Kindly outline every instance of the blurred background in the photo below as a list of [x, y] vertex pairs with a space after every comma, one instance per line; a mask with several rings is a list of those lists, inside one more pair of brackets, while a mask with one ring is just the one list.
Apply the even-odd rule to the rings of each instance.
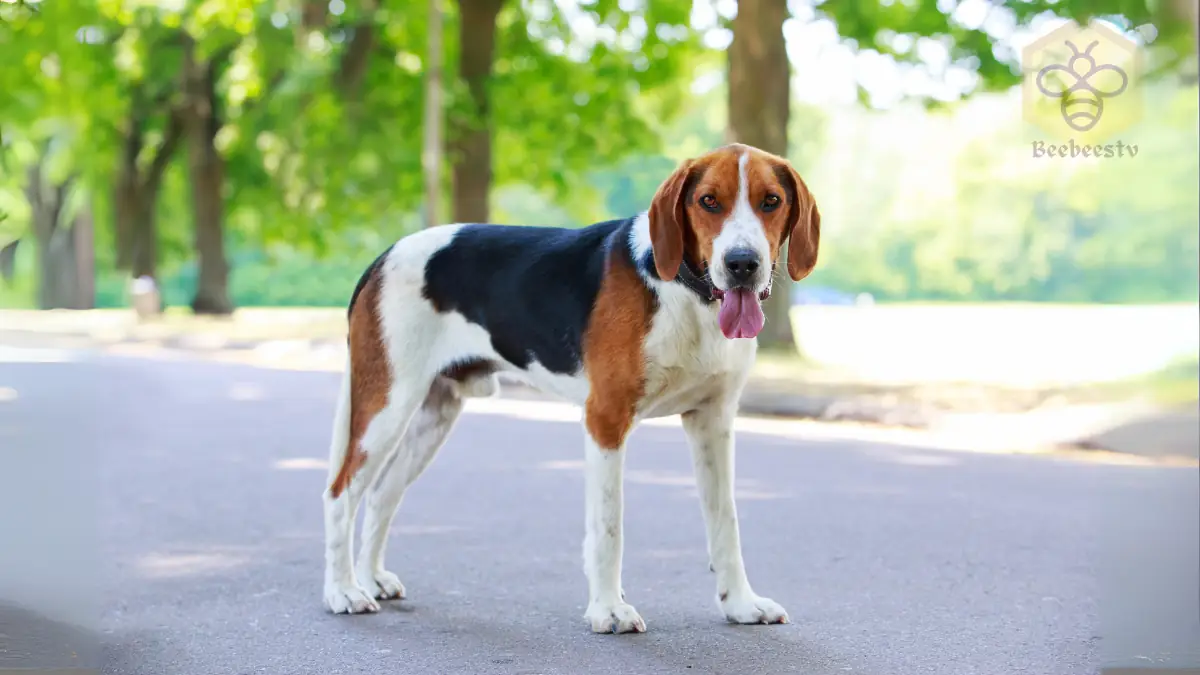
[[[644, 209], [658, 185], [680, 161], [734, 139], [788, 156], [817, 196], [823, 216], [821, 262], [811, 278], [775, 294], [762, 344], [763, 379], [812, 386], [925, 389], [924, 402], [964, 406], [963, 385], [994, 407], [1026, 410], [1066, 391], [1151, 392], [1154, 400], [1194, 402], [1199, 338], [1196, 3], [1187, 0], [871, 0], [866, 2], [732, 0], [4, 0], [0, 3], [0, 303], [9, 329], [107, 336], [110, 341], [184, 336], [212, 347], [304, 340], [338, 350], [346, 301], [361, 270], [391, 241], [430, 223], [472, 221], [578, 226]], [[1114, 138], [1138, 150], [1112, 159], [1036, 157], [1034, 143], [1049, 137], [1022, 117], [1022, 49], [1067, 21], [1100, 20], [1139, 47], [1144, 114]], [[147, 309], [166, 313], [153, 322], [133, 322], [131, 290], [157, 289]], [[36, 309], [97, 309], [95, 312], [19, 312]], [[960, 388], [927, 395], [932, 383]]]
[[[671, 672], [1094, 672], [1099, 650], [1140, 665], [1158, 652], [1196, 653], [1197, 375], [1200, 370], [1200, 158], [1196, 0], [0, 0], [0, 463], [7, 484], [0, 519], [0, 669], [47, 655], [76, 666], [90, 638], [56, 632], [11, 603], [103, 628], [118, 673], [377, 672], [386, 653], [391, 667], [424, 672]], [[640, 212], [679, 162], [733, 140], [789, 157], [816, 196], [823, 217], [819, 266], [800, 284], [779, 278], [738, 423], [738, 504], [756, 585], [795, 611], [796, 631], [708, 631], [710, 577], [683, 435], [663, 419], [638, 432], [628, 480], [630, 538], [628, 590], [651, 610], [653, 642], [581, 641], [577, 512], [567, 506], [582, 493], [577, 413], [513, 385], [496, 400], [472, 400], [460, 436], [404, 504], [395, 559], [419, 607], [355, 623], [318, 614], [326, 441], [344, 359], [347, 301], [362, 270], [395, 239], [437, 222], [475, 221], [575, 227]], [[1135, 81], [1110, 109], [1135, 96], [1139, 110], [1101, 141], [1120, 145], [1116, 156], [1048, 156], [1038, 144], [1086, 143], [1049, 116], [1029, 119], [1027, 77], [1044, 63], [1028, 53], [1069, 22], [1097, 21], [1141, 58]]]

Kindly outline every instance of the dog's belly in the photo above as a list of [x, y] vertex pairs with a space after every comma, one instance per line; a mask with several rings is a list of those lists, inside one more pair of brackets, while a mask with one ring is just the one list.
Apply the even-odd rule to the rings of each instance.
[[723, 372], [699, 373], [678, 368], [651, 369], [647, 376], [645, 393], [638, 407], [638, 417], [644, 419], [663, 417], [687, 412], [718, 398], [726, 391], [731, 377], [729, 373]]
[[538, 363], [531, 363], [528, 368], [523, 369], [504, 362], [504, 372], [511, 378], [534, 388], [541, 392], [579, 406], [585, 405], [590, 388], [587, 379], [582, 373], [574, 374], [561, 374], [551, 372]]

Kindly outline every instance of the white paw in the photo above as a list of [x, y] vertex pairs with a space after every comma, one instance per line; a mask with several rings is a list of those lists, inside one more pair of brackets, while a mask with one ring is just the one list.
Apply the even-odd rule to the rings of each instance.
[[358, 572], [358, 578], [369, 580], [364, 585], [368, 593], [374, 598], [380, 600], [402, 599], [406, 598], [406, 591], [404, 586], [395, 574], [385, 570], [381, 570], [373, 573], [365, 572]]
[[370, 613], [379, 611], [380, 606], [365, 589], [355, 584], [344, 584], [326, 583], [324, 591], [324, 599], [326, 607], [335, 614], [343, 614]]
[[728, 595], [725, 599], [719, 599], [720, 606], [728, 621], [740, 624], [763, 624], [788, 623], [787, 612], [782, 606], [770, 599], [755, 595], [750, 592], [739, 596]]
[[589, 605], [584, 617], [590, 623], [592, 631], [598, 633], [613, 633], [646, 632], [646, 624], [634, 607], [623, 601], [609, 603], [598, 603], [594, 602]]

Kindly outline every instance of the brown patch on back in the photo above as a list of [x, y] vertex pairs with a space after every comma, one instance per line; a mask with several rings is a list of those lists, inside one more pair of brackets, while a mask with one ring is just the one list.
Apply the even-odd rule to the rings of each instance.
[[381, 272], [377, 266], [369, 274], [350, 312], [348, 342], [350, 357], [350, 413], [348, 446], [341, 466], [330, 487], [330, 495], [336, 499], [348, 486], [365, 461], [367, 457], [360, 444], [371, 421], [387, 404], [391, 383], [391, 370], [383, 338], [379, 310]]
[[655, 308], [655, 298], [624, 254], [624, 250], [618, 245], [609, 254], [604, 276], [583, 339], [583, 365], [590, 382], [590, 391], [585, 408], [585, 425], [593, 440], [603, 449], [615, 450], [620, 448], [633, 423], [637, 404], [644, 392], [645, 382], [644, 342]]

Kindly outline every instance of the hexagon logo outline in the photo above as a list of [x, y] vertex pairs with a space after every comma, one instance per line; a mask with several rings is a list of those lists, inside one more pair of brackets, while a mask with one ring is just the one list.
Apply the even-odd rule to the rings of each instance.
[[1101, 143], [1134, 126], [1140, 121], [1143, 111], [1140, 78], [1143, 68], [1143, 55], [1137, 43], [1102, 21], [1093, 19], [1084, 27], [1071, 20], [1034, 40], [1022, 49], [1022, 115], [1025, 121], [1058, 140], [1071, 140], [1087, 145]]

